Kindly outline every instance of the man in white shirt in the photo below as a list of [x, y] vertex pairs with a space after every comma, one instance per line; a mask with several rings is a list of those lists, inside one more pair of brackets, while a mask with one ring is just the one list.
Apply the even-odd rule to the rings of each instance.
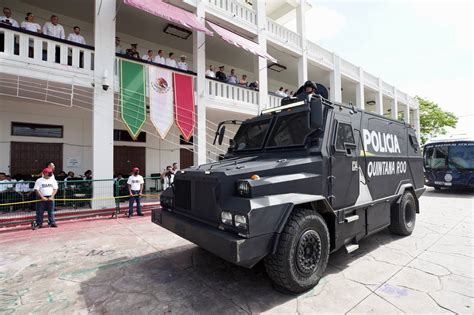
[[42, 172], [43, 176], [36, 180], [34, 188], [35, 191], [40, 200], [36, 204], [36, 221], [32, 228], [35, 230], [42, 227], [44, 210], [48, 210], [48, 226], [55, 228], [58, 226], [55, 222], [54, 211], [54, 198], [56, 194], [58, 189], [58, 185], [56, 180], [52, 178], [53, 170], [49, 168], [45, 168]]
[[0, 16], [0, 22], [1, 24], [5, 24], [13, 27], [17, 27], [18, 29], [19, 25], [18, 23], [15, 19], [11, 18], [12, 14], [11, 8], [5, 7], [3, 9], [3, 16]]
[[10, 185], [6, 183], [10, 183], [10, 182], [7, 178], [5, 173], [1, 172], [0, 175], [0, 193], [6, 192], [9, 188]]
[[116, 36], [115, 39], [115, 50], [116, 54], [125, 54], [125, 51], [120, 44], [121, 41], [120, 38]]
[[208, 70], [206, 71], [205, 75], [208, 77], [212, 78], [216, 78], [216, 76], [214, 70], [213, 65], [210, 65]]
[[156, 63], [164, 65], [166, 64], [166, 61], [164, 55], [164, 51], [160, 49], [159, 51], [158, 49], [158, 54], [155, 56], [154, 61]]
[[146, 54], [142, 56], [142, 60], [149, 61], [149, 62], [153, 62], [154, 57], [153, 56], [153, 50], [149, 50], [148, 49], [147, 54]]
[[67, 38], [67, 40], [72, 42], [85, 45], [86, 43], [84, 38], [81, 34], [80, 36], [80, 29], [78, 26], [74, 26], [73, 31], [73, 33], [70, 33]]
[[57, 23], [59, 19], [57, 15], [52, 15], [50, 19], [50, 22], [46, 22], [43, 27], [43, 34], [46, 35], [62, 39], [65, 39], [65, 34], [63, 26]]
[[180, 69], [186, 71], [188, 70], [188, 66], [186, 62], [186, 56], [182, 55], [180, 58], [180, 60], [177, 65], [178, 69]]
[[172, 53], [169, 53], [169, 58], [166, 59], [166, 64], [167, 66], [177, 68], [177, 64], [174, 56], [174, 53], [170, 52]]
[[137, 209], [137, 215], [142, 216], [140, 200], [143, 192], [144, 182], [143, 177], [139, 173], [139, 169], [140, 168], [136, 167], [132, 169], [132, 175], [128, 179], [127, 183], [129, 191], [130, 196], [129, 201], [129, 209], [128, 216], [129, 218], [133, 216], [133, 205], [136, 201]]

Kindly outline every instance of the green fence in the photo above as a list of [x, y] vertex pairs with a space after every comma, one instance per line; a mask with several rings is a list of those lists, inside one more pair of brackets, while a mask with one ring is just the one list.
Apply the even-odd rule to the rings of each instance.
[[[84, 180], [81, 179], [65, 180], [58, 180], [58, 191], [55, 197], [55, 210], [57, 218], [72, 218], [103, 213], [118, 214], [122, 210], [128, 207], [129, 194], [127, 182], [126, 178], [122, 179]], [[35, 213], [36, 204], [39, 200], [34, 189], [35, 181], [22, 181], [0, 182], [0, 226], [16, 223], [20, 223], [31, 220]], [[146, 209], [147, 206], [156, 206], [159, 201], [159, 196], [162, 189], [161, 179], [158, 177], [144, 177], [144, 188], [142, 198], [142, 206]]]

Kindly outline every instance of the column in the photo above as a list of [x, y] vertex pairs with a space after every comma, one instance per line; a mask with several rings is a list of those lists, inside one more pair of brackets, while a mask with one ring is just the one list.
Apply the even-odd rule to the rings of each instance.
[[[206, 164], [207, 160], [206, 121], [206, 93], [205, 88], [206, 82], [205, 73], [206, 69], [205, 58], [205, 33], [197, 31], [193, 31], [193, 70], [197, 73], [196, 82], [196, 121], [194, 141], [194, 150], [195, 154], [194, 161], [196, 165]], [[196, 14], [197, 18], [204, 24], [205, 12], [205, 1], [197, 1]]]
[[359, 81], [356, 87], [356, 106], [360, 108], [361, 109], [365, 109], [365, 103], [364, 84], [364, 72], [362, 68], [360, 66], [359, 68]]
[[419, 104], [417, 100], [416, 101], [416, 108], [415, 112], [416, 118], [415, 123], [415, 127], [417, 138], [419, 143], [421, 143], [420, 129], [420, 113]]
[[406, 105], [404, 111], [404, 113], [403, 118], [404, 116], [404, 121], [408, 124], [410, 124], [410, 109], [409, 100]]
[[[267, 59], [257, 56], [254, 60], [254, 65], [255, 71], [258, 75], [259, 86], [258, 103], [258, 113], [269, 105], [268, 86]], [[257, 14], [257, 24], [258, 32], [257, 41], [260, 46], [266, 50], [267, 44], [266, 33], [265, 31], [267, 26], [266, 15], [266, 1], [255, 1], [257, 6], [256, 10]]]
[[397, 120], [398, 120], [398, 102], [397, 89], [395, 86], [393, 89], [393, 98], [391, 102], [391, 118]]
[[334, 68], [332, 72], [331, 70], [330, 77], [330, 100], [334, 102], [342, 102], [342, 93], [341, 89], [342, 85], [341, 81], [340, 62], [340, 57], [335, 54], [333, 54], [333, 60]]
[[297, 32], [301, 38], [301, 49], [302, 47], [301, 55], [298, 59], [298, 86], [302, 86], [308, 79], [307, 49], [306, 31], [305, 14], [305, 0], [299, 0], [299, 4], [296, 10], [297, 16]]
[[[93, 121], [92, 140], [92, 169], [94, 179], [107, 181], [98, 181], [93, 183], [93, 199], [101, 198], [102, 200], [93, 200], [91, 207], [96, 208], [114, 207], [115, 204], [113, 199], [103, 199], [113, 197], [113, 177], [114, 143], [113, 139], [114, 119], [114, 75], [115, 53], [115, 39], [116, 25], [115, 21], [116, 5], [116, 0], [110, 0], [106, 1], [100, 0], [95, 0], [94, 17], [94, 32], [95, 36], [94, 41], [95, 50], [94, 61], [94, 82], [95, 80], [93, 103], [93, 112], [92, 117]], [[108, 89], [104, 88], [108, 85]]]
[[383, 115], [383, 100], [382, 83], [382, 79], [380, 78], [378, 78], [378, 88], [376, 100], [376, 113], [380, 115]]

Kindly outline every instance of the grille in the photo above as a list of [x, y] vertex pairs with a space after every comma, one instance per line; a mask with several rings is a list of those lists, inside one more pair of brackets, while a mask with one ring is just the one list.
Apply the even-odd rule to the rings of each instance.
[[193, 216], [210, 221], [218, 220], [219, 214], [217, 210], [216, 199], [216, 183], [207, 182], [191, 179], [192, 180], [176, 179], [174, 183], [175, 191], [175, 204], [179, 209], [191, 212]]

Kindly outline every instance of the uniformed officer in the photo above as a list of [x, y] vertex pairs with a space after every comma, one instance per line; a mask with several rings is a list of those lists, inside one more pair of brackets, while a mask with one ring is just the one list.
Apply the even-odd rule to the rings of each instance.
[[135, 166], [132, 170], [132, 175], [129, 177], [127, 182], [130, 196], [129, 203], [129, 208], [128, 217], [133, 216], [133, 205], [135, 201], [137, 205], [137, 215], [142, 216], [140, 200], [143, 192], [144, 182], [143, 177], [139, 173], [139, 168]]
[[55, 228], [58, 226], [55, 222], [54, 211], [54, 198], [58, 190], [58, 185], [56, 180], [52, 177], [53, 173], [52, 169], [48, 168], [44, 168], [42, 172], [43, 176], [36, 180], [34, 188], [35, 191], [40, 200], [36, 204], [36, 223], [33, 227], [34, 231], [35, 229], [42, 228], [44, 211], [47, 210], [48, 212], [48, 226]]
[[303, 91], [296, 95], [299, 99], [304, 100], [308, 99], [308, 96], [313, 95], [319, 94], [318, 91], [318, 89], [315, 83], [309, 80], [305, 82], [305, 83], [303, 86]]

